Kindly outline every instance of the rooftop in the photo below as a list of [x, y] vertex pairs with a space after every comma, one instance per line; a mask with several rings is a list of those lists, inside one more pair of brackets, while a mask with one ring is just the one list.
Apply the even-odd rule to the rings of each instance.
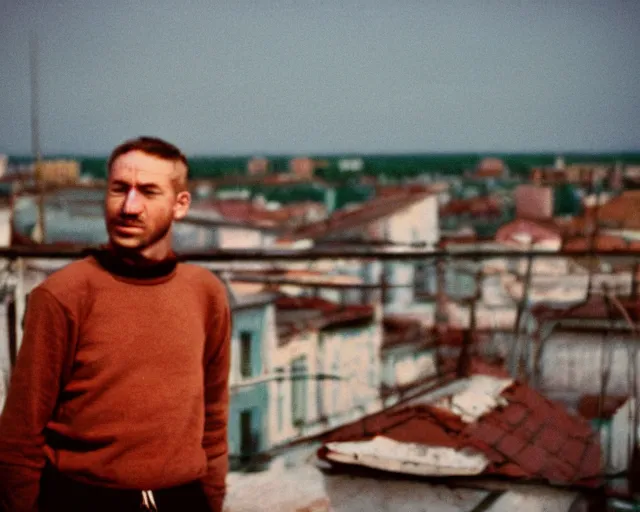
[[498, 216], [502, 214], [503, 208], [503, 203], [500, 197], [489, 196], [487, 197], [476, 197], [464, 199], [454, 199], [445, 204], [440, 207], [439, 211], [440, 217], [452, 216], [464, 214], [468, 214], [476, 216]]
[[359, 465], [392, 472], [428, 476], [500, 476], [520, 480], [543, 482], [564, 486], [594, 487], [600, 484], [600, 448], [598, 438], [584, 418], [572, 415], [561, 405], [546, 398], [526, 385], [510, 379], [475, 374], [470, 379], [454, 382], [449, 393], [443, 393], [439, 400], [415, 401], [409, 405], [364, 417], [333, 432], [318, 453], [321, 459], [344, 465]]
[[383, 331], [382, 350], [388, 350], [396, 347], [410, 345], [415, 349], [434, 345], [435, 339], [431, 329], [427, 328], [414, 318], [400, 315], [385, 315], [383, 319]]
[[268, 208], [258, 201], [243, 199], [219, 199], [210, 203], [206, 208], [217, 213], [223, 218], [233, 221], [272, 227], [297, 225], [305, 220], [308, 214], [312, 212], [323, 215], [326, 209], [322, 203], [307, 201], [282, 205], [275, 209]]
[[371, 305], [342, 305], [318, 298], [282, 296], [276, 300], [276, 320], [279, 344], [285, 344], [291, 341], [292, 337], [300, 333], [341, 326], [359, 324], [373, 320], [375, 308]]
[[336, 211], [327, 219], [309, 224], [293, 230], [283, 236], [284, 240], [291, 241], [303, 239], [310, 239], [319, 240], [333, 233], [338, 233], [362, 227], [389, 216], [405, 209], [433, 194], [431, 191], [407, 189], [380, 196], [352, 208], [344, 208]]
[[294, 461], [279, 459], [269, 471], [248, 474], [230, 473], [227, 479], [228, 489], [224, 512], [403, 512], [427, 511], [448, 512], [466, 512], [482, 510], [486, 512], [510, 512], [514, 510], [521, 512], [567, 512], [580, 495], [576, 491], [537, 486], [512, 484], [501, 490], [487, 490], [462, 483], [458, 485], [397, 477], [393, 475], [373, 475], [327, 471], [318, 467], [302, 454]]

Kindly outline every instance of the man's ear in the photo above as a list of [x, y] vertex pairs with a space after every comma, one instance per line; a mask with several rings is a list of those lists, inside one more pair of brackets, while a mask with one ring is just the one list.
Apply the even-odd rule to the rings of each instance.
[[191, 202], [191, 194], [187, 191], [182, 191], [177, 194], [176, 198], [176, 202], [173, 208], [173, 214], [174, 220], [179, 220], [183, 219], [186, 215], [189, 209]]

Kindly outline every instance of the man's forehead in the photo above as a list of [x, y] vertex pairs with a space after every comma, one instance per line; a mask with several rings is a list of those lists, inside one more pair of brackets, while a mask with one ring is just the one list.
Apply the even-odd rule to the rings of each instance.
[[169, 177], [174, 178], [182, 173], [186, 173], [186, 167], [180, 162], [175, 162], [162, 159], [139, 152], [130, 152], [119, 157], [113, 162], [111, 174], [121, 177], [140, 177], [145, 176], [151, 178]]

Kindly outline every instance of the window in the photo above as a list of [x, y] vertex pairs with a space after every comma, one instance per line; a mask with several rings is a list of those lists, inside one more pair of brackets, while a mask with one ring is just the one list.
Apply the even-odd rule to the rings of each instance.
[[248, 331], [240, 331], [240, 370], [242, 378], [249, 378], [253, 376], [252, 365], [252, 333]]
[[382, 287], [382, 297], [381, 299], [383, 304], [389, 304], [393, 302], [393, 289], [388, 288], [388, 284], [389, 285], [393, 284], [394, 280], [394, 270], [391, 263], [384, 262], [383, 265], [380, 278]]
[[279, 432], [281, 432], [283, 428], [284, 422], [284, 413], [285, 415], [284, 406], [284, 381], [282, 380], [282, 376], [284, 373], [284, 368], [279, 367], [274, 369], [275, 373], [281, 377], [276, 381], [277, 391], [276, 393], [277, 397], [277, 427]]
[[414, 284], [414, 294], [434, 294], [436, 291], [436, 274], [434, 265], [424, 262], [420, 262], [415, 265]]
[[292, 398], [291, 402], [292, 414], [292, 421], [295, 426], [301, 426], [305, 424], [307, 413], [307, 365], [305, 356], [302, 356], [292, 361], [291, 366], [291, 374]]
[[239, 416], [240, 430], [240, 455], [242, 460], [246, 460], [258, 452], [260, 448], [260, 438], [258, 428], [259, 424], [258, 422], [259, 418], [255, 408], [249, 408], [241, 411]]

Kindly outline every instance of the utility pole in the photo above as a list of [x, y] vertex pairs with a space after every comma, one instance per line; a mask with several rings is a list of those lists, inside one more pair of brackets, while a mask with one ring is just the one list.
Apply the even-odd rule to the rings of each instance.
[[435, 301], [435, 317], [436, 339], [436, 352], [437, 370], [439, 377], [442, 377], [442, 353], [441, 349], [448, 327], [447, 300], [447, 279], [446, 275], [449, 259], [445, 260], [445, 256], [438, 256], [435, 261], [436, 280]]
[[476, 332], [477, 328], [477, 304], [480, 300], [482, 296], [482, 288], [483, 284], [484, 270], [481, 263], [474, 259], [474, 268], [473, 272], [474, 284], [474, 291], [472, 296], [468, 298], [465, 302], [468, 306], [469, 316], [469, 327], [463, 333], [462, 344], [458, 360], [456, 371], [457, 376], [461, 378], [468, 377], [471, 372], [472, 355], [478, 348], [473, 344], [479, 342], [479, 337]]
[[45, 241], [45, 216], [44, 193], [44, 184], [41, 166], [42, 159], [40, 143], [39, 104], [38, 42], [37, 34], [32, 34], [30, 41], [30, 61], [31, 103], [31, 131], [32, 151], [34, 159], [34, 173], [38, 194], [37, 208], [38, 212], [38, 220], [36, 226], [39, 226], [39, 231], [35, 234], [41, 243]]

